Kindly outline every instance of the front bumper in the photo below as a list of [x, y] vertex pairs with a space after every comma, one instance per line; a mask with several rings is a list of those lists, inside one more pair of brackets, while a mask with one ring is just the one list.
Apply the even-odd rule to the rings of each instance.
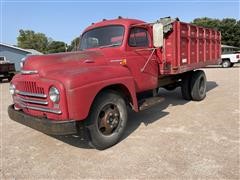
[[50, 120], [46, 118], [40, 118], [25, 114], [24, 112], [15, 110], [14, 107], [14, 105], [10, 105], [8, 108], [8, 114], [11, 119], [17, 122], [37, 130], [46, 134], [53, 135], [62, 135], [73, 134], [77, 133], [77, 122], [75, 121], [58, 121]]

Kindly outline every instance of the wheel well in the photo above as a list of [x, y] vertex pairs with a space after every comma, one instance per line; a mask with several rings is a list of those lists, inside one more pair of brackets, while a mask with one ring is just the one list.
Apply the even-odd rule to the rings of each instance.
[[101, 93], [105, 91], [110, 91], [108, 90], [116, 92], [123, 97], [124, 101], [125, 99], [126, 104], [130, 104], [129, 103], [133, 104], [132, 96], [131, 95], [128, 89], [125, 85], [121, 84], [113, 84], [115, 85], [110, 85], [105, 87], [99, 91], [96, 97]]
[[224, 58], [223, 57], [222, 62], [225, 61], [229, 61], [230, 63], [230, 59], [228, 58]]

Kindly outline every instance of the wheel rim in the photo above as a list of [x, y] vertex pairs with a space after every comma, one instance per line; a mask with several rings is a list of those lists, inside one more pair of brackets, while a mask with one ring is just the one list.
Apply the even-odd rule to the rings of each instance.
[[104, 135], [110, 135], [114, 133], [117, 129], [120, 123], [120, 113], [118, 107], [114, 104], [106, 104], [101, 110], [98, 116], [98, 130]]
[[224, 62], [223, 63], [223, 67], [228, 67], [228, 62], [226, 61]]
[[206, 89], [206, 85], [204, 77], [202, 77], [200, 78], [199, 87], [199, 91], [202, 96], [204, 94]]

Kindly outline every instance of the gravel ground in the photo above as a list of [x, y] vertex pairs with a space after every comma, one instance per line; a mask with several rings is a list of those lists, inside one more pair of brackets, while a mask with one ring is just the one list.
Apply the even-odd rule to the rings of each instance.
[[98, 178], [109, 179], [115, 178], [120, 179], [147, 179], [203, 178], [240, 179], [240, 163], [239, 156], [240, 148], [239, 141], [240, 99], [239, 95], [240, 75], [240, 66], [227, 69], [213, 67], [204, 69], [206, 73], [208, 81], [207, 86], [207, 98], [201, 102], [190, 102], [182, 100], [179, 88], [174, 91], [170, 92], [163, 90], [159, 91], [165, 98], [164, 102], [148, 110], [138, 113], [130, 112], [127, 130], [122, 141], [113, 147], [103, 151], [99, 151], [88, 147], [86, 143], [75, 136], [52, 137], [41, 133], [10, 120], [7, 114], [7, 107], [12, 101], [8, 92], [9, 83], [0, 83], [0, 116], [1, 122], [0, 126], [1, 144], [1, 171], [2, 179], [78, 179], [83, 178], [94, 179]]

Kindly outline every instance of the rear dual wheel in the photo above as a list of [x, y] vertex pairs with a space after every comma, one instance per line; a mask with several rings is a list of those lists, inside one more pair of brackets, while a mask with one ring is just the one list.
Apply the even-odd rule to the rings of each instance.
[[91, 109], [91, 111], [88, 120], [87, 120], [89, 124], [87, 126], [89, 130], [92, 145], [97, 149], [102, 150], [112, 146], [118, 142], [122, 136], [126, 126], [127, 120], [127, 109], [126, 104], [123, 98], [117, 92], [111, 91], [106, 91], [98, 95]]
[[199, 101], [203, 100], [206, 96], [206, 77], [204, 71], [198, 70], [196, 71], [192, 74], [191, 85], [191, 94], [192, 100], [197, 101]]
[[191, 77], [193, 72], [188, 72], [190, 73], [187, 73], [183, 76], [181, 86], [181, 90], [183, 99], [190, 101], [188, 100], [192, 100], [191, 93]]
[[182, 85], [181, 89], [182, 91], [182, 95], [185, 100], [190, 100], [199, 101], [203, 100], [206, 96], [206, 77], [204, 71], [200, 70], [199, 70], [192, 72], [185, 75], [182, 80]]
[[177, 83], [173, 84], [170, 84], [162, 87], [169, 91], [171, 91], [175, 90], [178, 86], [178, 84]]

